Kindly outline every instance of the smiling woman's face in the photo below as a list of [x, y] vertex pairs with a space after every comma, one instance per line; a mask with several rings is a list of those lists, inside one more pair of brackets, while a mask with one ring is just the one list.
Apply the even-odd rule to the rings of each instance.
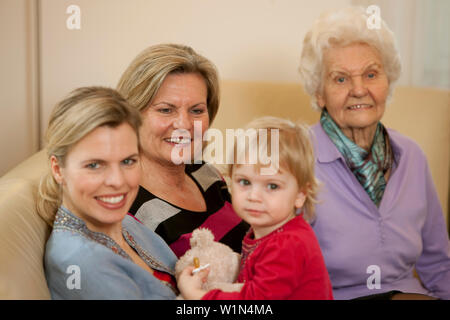
[[136, 196], [139, 187], [140, 175], [140, 169], [138, 165], [138, 142], [136, 133], [129, 124], [124, 123], [114, 128], [106, 126], [96, 128], [73, 146], [68, 153], [63, 167], [53, 155], [51, 159], [53, 175], [58, 183], [62, 186], [63, 194], [62, 204], [74, 214], [85, 221], [88, 227], [94, 231], [104, 232], [112, 226], [120, 224], [127, 213]]
[[380, 55], [377, 50], [367, 44], [359, 43], [355, 43], [344, 47], [332, 47], [323, 53], [324, 70], [322, 82], [323, 86], [322, 92], [316, 94], [317, 100], [322, 109], [325, 105], [328, 112], [333, 119], [345, 134], [348, 136], [347, 131], [354, 129], [364, 129], [375, 130], [377, 124], [384, 114], [386, 100], [388, 95], [389, 85], [388, 79], [384, 71], [382, 60]]
[[[143, 123], [140, 132], [142, 151], [142, 155], [151, 161], [168, 164], [173, 164], [172, 153], [173, 149], [182, 150], [183, 156], [190, 159], [194, 152], [194, 145], [193, 140], [195, 135], [202, 138], [204, 133], [209, 127], [209, 119], [207, 105], [207, 87], [205, 81], [202, 76], [196, 73], [176, 73], [167, 75], [155, 97], [146, 110], [142, 113], [143, 119]], [[194, 125], [196, 121], [198, 125]]]

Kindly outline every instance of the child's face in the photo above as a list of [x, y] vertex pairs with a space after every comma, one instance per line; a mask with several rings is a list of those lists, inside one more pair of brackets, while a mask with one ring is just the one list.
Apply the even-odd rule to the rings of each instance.
[[240, 217], [252, 226], [254, 233], [256, 239], [263, 237], [295, 217], [295, 210], [302, 207], [305, 200], [305, 195], [300, 189], [294, 176], [287, 171], [280, 168], [277, 174], [271, 175], [260, 175], [256, 166], [245, 164], [243, 165], [235, 165], [232, 175], [231, 188], [233, 208]]

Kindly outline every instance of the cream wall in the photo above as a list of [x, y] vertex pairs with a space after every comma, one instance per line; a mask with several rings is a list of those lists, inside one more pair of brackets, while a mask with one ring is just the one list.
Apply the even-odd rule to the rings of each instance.
[[[188, 44], [217, 64], [222, 79], [299, 82], [297, 70], [302, 38], [314, 20], [322, 10], [348, 5], [350, 0], [322, 0], [318, 1], [292, 0], [135, 0], [128, 1], [117, 0], [41, 0], [41, 35], [42, 51], [41, 65], [42, 87], [42, 125], [45, 126], [49, 113], [53, 106], [64, 94], [78, 86], [97, 84], [115, 86], [121, 74], [132, 59], [142, 50], [150, 45], [163, 42], [174, 42]], [[81, 10], [81, 30], [67, 30], [66, 25], [66, 8], [72, 4], [77, 4]]]
[[0, 0], [0, 41], [1, 45], [0, 74], [0, 126], [1, 130], [0, 139], [0, 176], [19, 162], [38, 150], [38, 130], [36, 64], [36, 20], [34, 3], [26, 0]]
[[[299, 82], [296, 70], [301, 47], [301, 39], [314, 18], [324, 9], [348, 5], [351, 0], [321, 0], [312, 2], [303, 0], [151, 0], [0, 0], [0, 63], [1, 69], [0, 82], [0, 149], [3, 155], [0, 159], [0, 176], [40, 148], [49, 114], [55, 103], [71, 90], [82, 85], [98, 85], [115, 86], [121, 74], [133, 57], [148, 45], [164, 42], [176, 42], [189, 44], [216, 63], [223, 79]], [[65, 23], [71, 14], [66, 13], [67, 7], [74, 4], [81, 8], [81, 30], [68, 30]]]

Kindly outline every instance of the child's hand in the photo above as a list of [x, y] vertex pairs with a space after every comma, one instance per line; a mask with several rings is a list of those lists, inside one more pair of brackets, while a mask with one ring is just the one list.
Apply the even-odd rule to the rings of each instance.
[[182, 271], [177, 280], [177, 285], [182, 295], [185, 299], [192, 300], [200, 300], [206, 292], [205, 290], [202, 290], [202, 283], [206, 282], [209, 271], [209, 268], [203, 270], [197, 273], [191, 274], [195, 267], [191, 266], [187, 267]]

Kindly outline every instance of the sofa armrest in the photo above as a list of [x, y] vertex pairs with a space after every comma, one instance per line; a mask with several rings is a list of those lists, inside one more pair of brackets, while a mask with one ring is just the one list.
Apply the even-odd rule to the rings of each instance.
[[[30, 158], [31, 162], [18, 171], [31, 178], [24, 178], [12, 171], [0, 179], [0, 295], [0, 299], [49, 299], [50, 297], [44, 274], [44, 255], [45, 245], [50, 233], [50, 228], [47, 224], [36, 212], [37, 189], [41, 172], [36, 172], [36, 167], [42, 166], [43, 162]], [[25, 171], [31, 172], [28, 175]]]

